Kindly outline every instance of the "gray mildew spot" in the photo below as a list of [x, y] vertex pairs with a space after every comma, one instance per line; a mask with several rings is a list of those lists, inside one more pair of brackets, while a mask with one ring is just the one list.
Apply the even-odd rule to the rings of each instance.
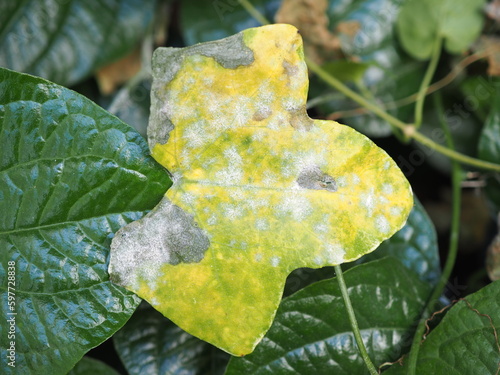
[[160, 204], [143, 218], [124, 227], [117, 232], [111, 244], [111, 256], [109, 270], [112, 281], [128, 287], [137, 287], [140, 279], [153, 283], [161, 274], [161, 267], [166, 263], [175, 265], [181, 263], [198, 263], [204, 258], [204, 254], [210, 245], [207, 235], [195, 222], [192, 215], [187, 213], [164, 197]]
[[333, 192], [337, 191], [337, 185], [335, 179], [329, 175], [322, 172], [320, 168], [316, 166], [311, 166], [303, 169], [300, 173], [297, 179], [298, 185], [303, 188], [317, 190], [325, 190]]
[[[153, 73], [153, 82], [151, 94], [151, 113], [148, 128], [148, 140], [151, 150], [156, 143], [164, 144], [168, 141], [170, 132], [174, 129], [174, 125], [171, 120], [171, 113], [175, 105], [182, 105], [182, 103], [174, 103], [170, 100], [167, 88], [168, 83], [172, 81], [180, 69], [185, 58], [189, 56], [198, 55], [204, 56], [212, 58], [223, 67], [227, 69], [235, 69], [240, 66], [247, 66], [254, 62], [254, 56], [252, 50], [246, 46], [243, 40], [243, 34], [240, 33], [221, 40], [200, 44], [185, 48], [159, 48], [155, 50], [152, 63]], [[218, 83], [214, 81], [214, 86]]]

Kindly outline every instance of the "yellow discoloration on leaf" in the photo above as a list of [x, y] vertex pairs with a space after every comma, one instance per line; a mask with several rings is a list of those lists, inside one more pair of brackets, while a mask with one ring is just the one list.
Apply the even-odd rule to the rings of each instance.
[[253, 53], [253, 62], [228, 69], [207, 53], [186, 53], [180, 61], [178, 71], [155, 95], [165, 99], [169, 119], [173, 125], [167, 142], [153, 144], [152, 155], [174, 175], [174, 184], [165, 195], [171, 202], [190, 215], [208, 237], [210, 245], [200, 263], [158, 264], [158, 278], [153, 281], [143, 280], [137, 285], [126, 285], [185, 330], [235, 355], [249, 354], [270, 326], [280, 300], [286, 276], [294, 269], [301, 267], [316, 268], [354, 260], [371, 251], [402, 227], [412, 207], [412, 195], [409, 184], [390, 157], [367, 138], [350, 128], [334, 122], [308, 119], [305, 110], [308, 80], [300, 36], [294, 26], [274, 25], [243, 31], [243, 42]]

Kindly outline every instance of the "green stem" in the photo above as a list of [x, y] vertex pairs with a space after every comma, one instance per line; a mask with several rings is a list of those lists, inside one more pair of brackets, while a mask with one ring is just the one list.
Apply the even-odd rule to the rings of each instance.
[[[449, 279], [454, 266], [457, 255], [460, 224], [461, 192], [461, 184], [463, 175], [461, 167], [457, 161], [452, 160], [452, 216], [449, 249], [445, 265], [443, 269], [442, 274], [438, 283], [429, 299], [421, 319], [415, 333], [412, 344], [409, 357], [409, 375], [416, 375], [416, 365], [422, 336], [425, 330], [425, 323], [431, 312], [435, 310], [435, 306], [445, 287]], [[437, 95], [436, 106], [439, 110], [442, 126], [446, 136], [446, 140], [450, 149], [454, 149], [453, 140], [447, 124], [442, 116], [443, 108], [441, 97]]]
[[371, 375], [378, 375], [378, 372], [372, 362], [367, 352], [361, 336], [355, 315], [354, 310], [351, 304], [347, 289], [343, 276], [342, 270], [340, 265], [334, 266], [337, 280], [339, 285], [348, 315], [350, 321], [354, 336], [358, 346], [361, 355]]
[[252, 17], [258, 21], [263, 25], [266, 25], [271, 23], [247, 0], [238, 0], [238, 1]]
[[414, 125], [417, 129], [421, 126], [422, 122], [423, 114], [423, 110], [426, 94], [432, 79], [435, 73], [441, 52], [442, 40], [439, 36], [435, 41], [433, 47], [431, 60], [429, 64], [423, 80], [420, 87], [417, 97], [415, 106]]

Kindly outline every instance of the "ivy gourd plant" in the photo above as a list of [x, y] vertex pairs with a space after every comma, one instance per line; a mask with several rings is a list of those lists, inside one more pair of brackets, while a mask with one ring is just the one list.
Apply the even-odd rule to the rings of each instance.
[[[431, 2], [390, 1], [396, 11], [389, 14], [382, 38], [390, 36], [391, 25], [397, 26], [402, 47], [416, 59], [432, 59], [418, 95], [414, 124], [404, 124], [357, 95], [305, 55], [301, 35], [293, 25], [279, 24], [247, 29], [225, 38], [184, 48], [159, 48], [153, 53], [151, 107], [147, 142], [132, 128], [81, 94], [44, 79], [16, 71], [29, 72], [69, 86], [132, 47], [152, 18], [153, 1], [117, 0], [94, 6], [75, 0], [50, 8], [57, 22], [77, 23], [73, 7], [91, 14], [103, 13], [128, 35], [102, 56], [90, 42], [91, 54], [73, 69], [65, 60], [58, 70], [53, 63], [65, 36], [46, 24], [55, 52], [12, 60], [17, 45], [0, 30], [0, 64], [16, 70], [0, 68], [0, 280], [2, 321], [0, 325], [1, 374], [228, 374], [389, 374], [418, 373], [497, 374], [500, 370], [499, 317], [500, 285], [498, 280], [448, 307], [439, 298], [450, 273], [448, 261], [441, 278], [436, 235], [431, 221], [395, 161], [365, 135], [335, 121], [313, 120], [306, 111], [309, 86], [308, 67], [326, 82], [381, 117], [383, 132], [399, 127], [403, 135], [433, 146], [421, 133], [423, 100], [442, 46], [451, 54], [466, 50], [479, 33], [483, 22], [478, 13], [485, 1], [440, 1], [437, 14]], [[491, 108], [480, 143], [481, 160], [461, 156], [451, 145], [437, 149], [458, 161], [497, 171], [498, 109]], [[125, 368], [113, 368], [84, 355], [111, 337]], [[186, 25], [196, 17], [195, 2], [202, 17], [234, 5], [186, 0], [180, 4]], [[357, 73], [343, 75], [361, 87], [374, 65], [352, 61], [330, 67], [354, 66]], [[382, 1], [355, 1], [341, 12], [346, 19], [363, 19], [369, 4], [381, 5]], [[453, 13], [456, 4], [467, 8], [461, 22], [471, 22], [471, 28], [455, 32], [457, 20], [435, 15]], [[453, 163], [453, 202], [459, 202], [460, 167]], [[0, 20], [27, 7], [0, 5]], [[190, 45], [207, 36], [196, 32], [197, 22], [185, 37]], [[271, 14], [276, 1], [255, 0], [259, 8]], [[293, 17], [289, 1], [283, 1], [278, 18]], [[434, 27], [413, 34], [412, 22], [423, 25], [431, 18]], [[249, 2], [241, 0], [242, 5], [263, 23], [267, 22]], [[242, 6], [228, 16], [247, 21], [249, 16]], [[12, 18], [4, 29], [23, 30], [22, 22]], [[370, 41], [360, 53], [365, 59], [373, 46]]]

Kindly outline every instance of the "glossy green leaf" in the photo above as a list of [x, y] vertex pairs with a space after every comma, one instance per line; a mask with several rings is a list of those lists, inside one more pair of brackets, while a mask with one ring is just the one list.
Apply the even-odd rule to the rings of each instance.
[[133, 49], [144, 34], [152, 20], [155, 0], [115, 0], [103, 1], [67, 0], [63, 1], [43, 0], [25, 0], [21, 1], [0, 1], [0, 66], [40, 76], [63, 85], [71, 85], [91, 74], [94, 70], [125, 55]]
[[173, 174], [174, 184], [160, 205], [145, 218], [122, 229], [113, 240], [110, 271], [113, 280], [138, 294], [186, 331], [236, 355], [250, 353], [270, 326], [281, 297], [286, 277], [292, 270], [302, 267], [318, 268], [354, 260], [371, 251], [403, 226], [411, 209], [413, 200], [409, 184], [392, 159], [367, 138], [348, 127], [334, 122], [311, 120], [305, 111], [308, 82], [300, 35], [291, 25], [272, 25], [245, 31], [229, 38], [184, 49], [160, 49], [155, 52], [152, 110], [148, 132], [153, 156]]
[[[357, 347], [336, 279], [330, 279], [313, 284], [282, 301], [272, 327], [253, 353], [243, 358], [232, 358], [225, 375], [248, 374], [260, 375], [281, 374], [344, 374], [348, 375], [368, 373]], [[376, 366], [388, 361], [397, 360], [410, 346], [415, 322], [419, 317], [431, 288], [395, 259], [390, 257], [361, 265], [345, 272], [345, 279], [363, 340], [370, 356]]]
[[116, 333], [113, 338], [116, 349], [127, 370], [129, 375], [140, 375], [144, 374], [153, 375], [217, 375], [223, 373], [229, 358], [227, 354], [209, 344], [194, 337], [183, 331], [143, 301], [132, 317], [122, 329]]
[[[65, 374], [89, 350], [108, 338], [126, 322], [140, 301], [137, 297], [111, 282], [107, 271], [111, 238], [120, 227], [139, 218], [157, 203], [170, 181], [163, 170], [149, 157], [144, 139], [132, 129], [79, 94], [42, 79], [0, 68], [0, 213], [0, 264], [1, 316], [6, 317], [15, 312], [16, 369], [8, 367], [5, 354], [1, 359], [3, 374]], [[5, 318], [1, 323], [0, 345], [3, 353], [11, 346], [6, 333], [10, 326]], [[7, 286], [14, 286], [14, 304], [9, 304]], [[15, 286], [7, 284], [8, 272], [15, 273]]]
[[441, 271], [439, 257], [439, 252], [436, 231], [432, 222], [419, 201], [415, 198], [415, 205], [410, 214], [404, 227], [389, 239], [381, 243], [377, 250], [360, 258], [353, 264], [359, 264], [382, 258], [387, 256], [391, 256], [398, 259], [409, 269], [418, 274], [421, 280], [425, 281], [434, 286], [439, 279]]
[[[497, 163], [500, 161], [500, 95], [496, 94], [492, 103], [492, 107], [481, 134], [478, 147], [479, 158], [490, 162]], [[493, 173], [487, 180], [487, 185], [485, 189], [490, 199], [500, 211], [500, 173]]]
[[[499, 341], [500, 323], [500, 281], [497, 281], [462, 299], [451, 308], [439, 324], [427, 337], [421, 345], [417, 361], [416, 374], [455, 375], [467, 375], [472, 374], [497, 375], [500, 368], [500, 345]], [[404, 361], [404, 368], [396, 364], [385, 374], [406, 374], [408, 361]]]
[[430, 58], [435, 41], [439, 38], [444, 39], [444, 47], [449, 53], [456, 54], [464, 52], [478, 37], [481, 31], [484, 20], [481, 12], [487, 0], [409, 0], [404, 3], [398, 18], [397, 27], [400, 40], [404, 48], [409, 54], [418, 59], [426, 59]]
[[98, 360], [88, 357], [83, 357], [67, 375], [118, 375], [120, 374], [111, 367], [104, 363]]

